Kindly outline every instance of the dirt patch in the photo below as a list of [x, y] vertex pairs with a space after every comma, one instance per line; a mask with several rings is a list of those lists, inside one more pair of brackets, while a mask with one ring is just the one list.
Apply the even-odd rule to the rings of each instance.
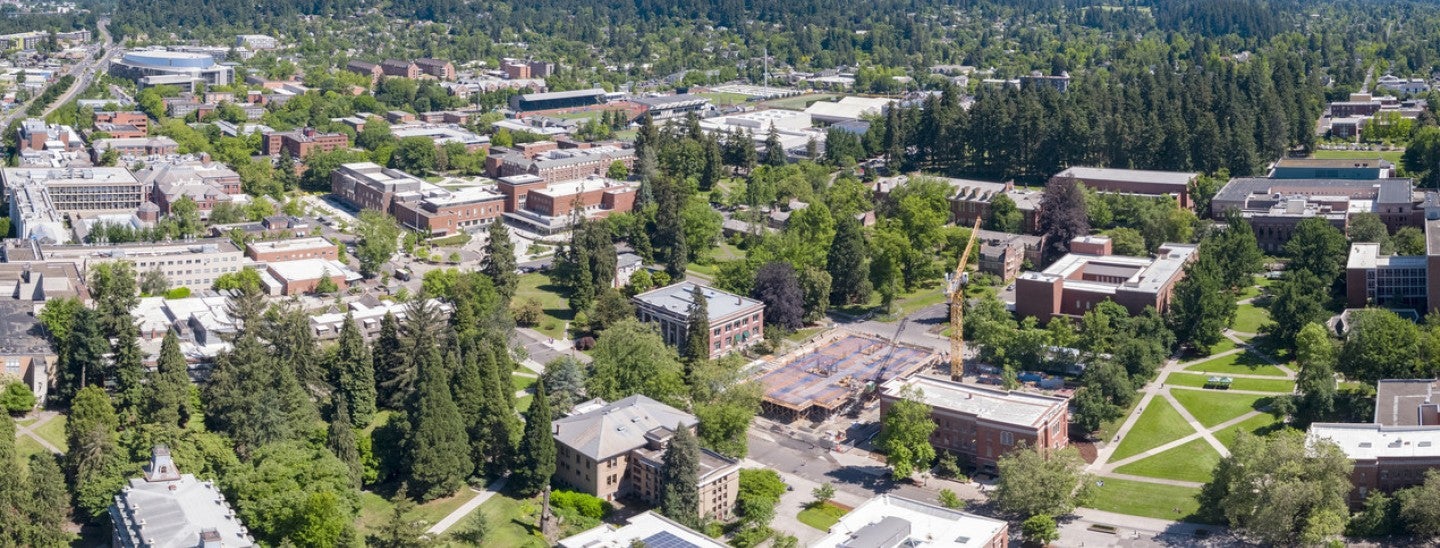
[[1077, 449], [1081, 457], [1088, 463], [1094, 463], [1098, 456], [1098, 448], [1094, 442], [1085, 441], [1083, 442], [1072, 442], [1071, 445]]

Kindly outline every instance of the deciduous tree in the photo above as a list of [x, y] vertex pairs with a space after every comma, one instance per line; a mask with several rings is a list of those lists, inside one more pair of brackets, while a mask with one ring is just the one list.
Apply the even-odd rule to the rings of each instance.
[[937, 455], [930, 441], [930, 436], [937, 427], [931, 415], [932, 408], [919, 400], [920, 393], [902, 393], [902, 398], [893, 403], [882, 418], [882, 428], [877, 446], [887, 455], [887, 463], [891, 466], [893, 475], [898, 479], [907, 479], [917, 470], [926, 471]]
[[1069, 448], [1043, 456], [1035, 449], [1022, 444], [1004, 454], [997, 463], [1000, 476], [994, 496], [1003, 511], [1019, 515], [1034, 515], [1056, 516], [1068, 513], [1084, 500], [1086, 495], [1085, 477], [1082, 472], [1085, 464], [1074, 448]]
[[1202, 510], [1225, 519], [1233, 529], [1262, 542], [1278, 544], [1319, 543], [1343, 531], [1348, 512], [1346, 497], [1352, 489], [1349, 477], [1352, 464], [1338, 446], [1327, 440], [1306, 440], [1304, 432], [1285, 430], [1262, 438], [1243, 432], [1238, 433], [1229, 455], [1216, 466], [1212, 481], [1205, 485], [1200, 496]]

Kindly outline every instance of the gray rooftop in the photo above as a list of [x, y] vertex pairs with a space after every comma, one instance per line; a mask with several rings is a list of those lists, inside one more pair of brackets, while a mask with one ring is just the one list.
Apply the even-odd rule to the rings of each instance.
[[1274, 179], [1258, 177], [1232, 178], [1215, 196], [1213, 200], [1217, 202], [1243, 202], [1247, 197], [1257, 194], [1271, 195], [1296, 193], [1298, 189], [1331, 189], [1339, 191], [1354, 191], [1368, 189], [1374, 189], [1376, 201], [1382, 203], [1412, 203], [1412, 180], [1408, 178], [1362, 179]]
[[[250, 547], [255, 543], [213, 482], [200, 481], [190, 474], [181, 475], [170, 460], [168, 450], [160, 447], [146, 471], [146, 477], [134, 478], [115, 497], [109, 512], [115, 524], [115, 545], [128, 548], [141, 546], [157, 548], [189, 548], [211, 545], [201, 540], [218, 541], [221, 546]], [[151, 470], [160, 461], [168, 468]]]
[[642, 395], [635, 395], [590, 411], [558, 419], [553, 422], [554, 434], [556, 441], [595, 460], [603, 460], [645, 446], [647, 432], [658, 429], [672, 429], [678, 424], [693, 428], [699, 422], [694, 416]]
[[1120, 181], [1155, 184], [1174, 185], [1184, 187], [1199, 174], [1191, 172], [1180, 172], [1086, 167], [1071, 167], [1059, 173], [1054, 177], [1073, 177], [1083, 182], [1087, 179], [1109, 181]]
[[605, 95], [605, 90], [600, 88], [592, 88], [588, 89], [556, 92], [532, 93], [521, 95], [521, 99], [525, 101], [535, 101], [599, 96]]
[[[693, 302], [692, 293], [697, 284], [686, 281], [636, 295], [633, 299], [640, 305], [653, 309], [660, 309], [682, 318], [687, 317], [690, 306]], [[706, 286], [699, 286], [707, 301], [707, 313], [712, 320], [726, 317], [758, 307], [765, 306], [760, 301], [737, 295]]]
[[1376, 398], [1375, 423], [1385, 426], [1414, 426], [1423, 424], [1420, 418], [1422, 406], [1438, 402], [1431, 402], [1440, 386], [1440, 381], [1432, 379], [1402, 379], [1400, 380], [1380, 380], [1376, 386]]
[[983, 420], [1019, 426], [1031, 427], [1040, 426], [1048, 418], [1064, 411], [1069, 403], [1067, 399], [1026, 392], [1003, 390], [976, 385], [959, 383], [944, 379], [922, 375], [918, 375], [908, 378], [895, 378], [881, 387], [884, 393], [897, 395], [911, 387], [920, 391], [923, 402], [934, 407], [972, 415]]

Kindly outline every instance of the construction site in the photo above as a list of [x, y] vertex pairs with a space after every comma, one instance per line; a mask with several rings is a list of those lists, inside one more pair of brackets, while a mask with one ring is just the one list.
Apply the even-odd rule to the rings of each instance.
[[880, 338], [856, 334], [843, 330], [834, 330], [771, 363], [757, 378], [766, 391], [761, 405], [765, 416], [785, 424], [803, 418], [820, 423], [839, 413], [858, 412], [867, 402], [875, 399], [879, 385], [892, 378], [906, 377], [938, 363], [940, 356], [928, 349], [890, 342]]

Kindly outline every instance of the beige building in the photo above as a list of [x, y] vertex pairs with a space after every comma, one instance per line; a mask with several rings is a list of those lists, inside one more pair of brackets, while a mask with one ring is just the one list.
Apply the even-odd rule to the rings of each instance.
[[[661, 493], [659, 482], [665, 452], [677, 426], [693, 430], [699, 422], [694, 416], [644, 396], [637, 395], [609, 404], [597, 399], [577, 405], [570, 415], [554, 421], [557, 456], [556, 476], [561, 483], [609, 501], [630, 497], [652, 505], [659, 503]], [[706, 519], [727, 520], [733, 515], [739, 484], [739, 462], [702, 448], [699, 479], [700, 513]]]

